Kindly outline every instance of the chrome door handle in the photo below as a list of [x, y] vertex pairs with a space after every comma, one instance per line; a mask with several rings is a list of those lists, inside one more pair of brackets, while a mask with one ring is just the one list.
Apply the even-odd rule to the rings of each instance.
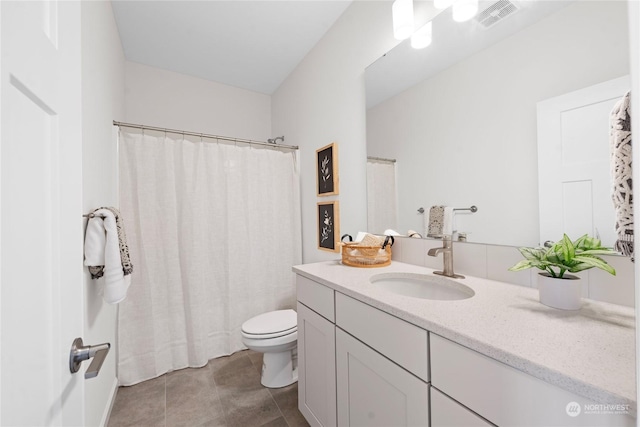
[[69, 363], [70, 373], [77, 373], [83, 360], [93, 359], [89, 367], [85, 373], [85, 379], [93, 378], [97, 376], [108, 353], [110, 348], [110, 343], [105, 343], [93, 346], [84, 346], [82, 338], [77, 338], [73, 341], [70, 353]]

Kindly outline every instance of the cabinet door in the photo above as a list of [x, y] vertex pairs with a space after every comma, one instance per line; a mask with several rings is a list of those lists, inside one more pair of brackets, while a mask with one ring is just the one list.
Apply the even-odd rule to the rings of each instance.
[[431, 411], [431, 427], [456, 427], [460, 426], [471, 427], [493, 427], [494, 425], [485, 420], [476, 414], [439, 391], [435, 387], [430, 387]]
[[429, 426], [429, 386], [416, 377], [340, 329], [336, 327], [336, 356], [338, 411], [338, 426], [396, 427], [405, 426]]
[[335, 342], [335, 325], [322, 317], [299, 302], [297, 306], [298, 320], [298, 402], [299, 409], [311, 426], [323, 426], [327, 427], [336, 425], [336, 387]]

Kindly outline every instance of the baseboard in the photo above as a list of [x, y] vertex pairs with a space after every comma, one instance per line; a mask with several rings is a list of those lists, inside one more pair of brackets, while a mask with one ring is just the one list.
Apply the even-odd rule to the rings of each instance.
[[112, 409], [115, 402], [116, 397], [118, 388], [118, 379], [114, 377], [114, 380], [111, 391], [109, 401], [105, 408], [100, 425], [100, 427], [107, 427]]

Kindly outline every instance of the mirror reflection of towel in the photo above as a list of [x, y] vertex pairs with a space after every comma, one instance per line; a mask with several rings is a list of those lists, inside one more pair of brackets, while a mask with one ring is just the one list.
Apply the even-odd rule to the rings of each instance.
[[610, 116], [610, 134], [611, 170], [613, 185], [612, 197], [616, 214], [616, 228], [617, 238], [615, 249], [626, 256], [630, 256], [633, 261], [634, 251], [633, 243], [634, 237], [632, 179], [632, 148], [630, 102], [630, 92], [627, 92], [623, 98], [614, 106]]
[[426, 235], [433, 238], [440, 238], [443, 233], [444, 222], [445, 206], [438, 205], [430, 207], [429, 214], [428, 223]]

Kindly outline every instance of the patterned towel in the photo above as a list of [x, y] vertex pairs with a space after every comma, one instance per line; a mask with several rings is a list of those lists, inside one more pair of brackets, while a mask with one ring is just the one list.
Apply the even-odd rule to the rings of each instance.
[[444, 224], [444, 220], [445, 206], [437, 205], [439, 206], [432, 206], [429, 211], [429, 220], [427, 230], [427, 236], [437, 238], [442, 237]]
[[[118, 210], [112, 207], [101, 207], [91, 212], [94, 213], [100, 209], [106, 209], [112, 212], [116, 220], [116, 224], [119, 244], [121, 262], [124, 275], [130, 275], [133, 271], [133, 266], [130, 260], [129, 251], [126, 238], [123, 221]], [[92, 279], [97, 279], [103, 276], [104, 272], [104, 265], [100, 265], [96, 266], [88, 266], [89, 271]]]
[[623, 98], [614, 106], [610, 116], [610, 136], [611, 170], [613, 182], [613, 188], [612, 197], [616, 213], [616, 231], [618, 239], [615, 244], [615, 249], [624, 255], [629, 256], [633, 259], [634, 253], [634, 231], [633, 208], [632, 177], [632, 148], [631, 129], [630, 92], [627, 92]]

